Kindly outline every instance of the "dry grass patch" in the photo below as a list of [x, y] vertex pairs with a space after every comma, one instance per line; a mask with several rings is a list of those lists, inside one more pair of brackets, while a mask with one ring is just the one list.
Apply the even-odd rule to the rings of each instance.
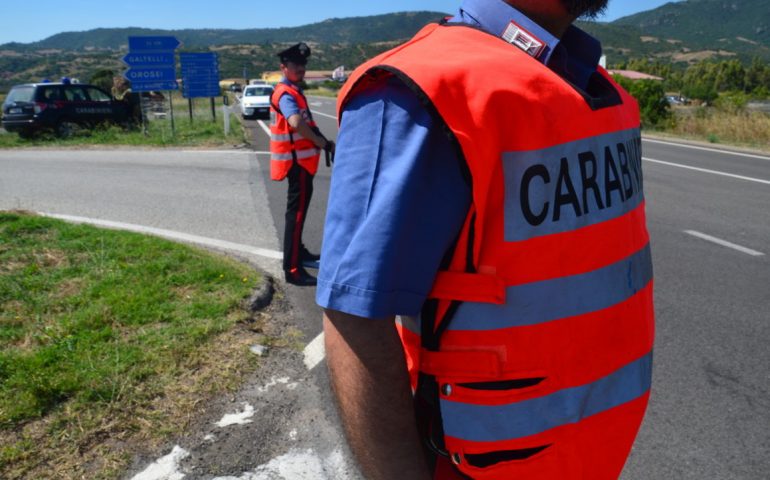
[[704, 140], [714, 143], [724, 143], [752, 147], [770, 151], [770, 116], [760, 112], [740, 112], [735, 114], [716, 111], [702, 111], [698, 113], [677, 115], [675, 127], [669, 132], [681, 137]]

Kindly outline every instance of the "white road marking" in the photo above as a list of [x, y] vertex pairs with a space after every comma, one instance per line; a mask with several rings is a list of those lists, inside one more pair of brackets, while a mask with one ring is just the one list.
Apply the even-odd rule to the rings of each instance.
[[770, 185], [770, 180], [765, 180], [756, 178], [733, 174], [725, 172], [695, 167], [664, 161], [643, 157], [643, 160], [649, 162], [690, 170], [717, 175], [748, 181], [768, 185]]
[[41, 215], [74, 223], [78, 223], [123, 230], [153, 235], [173, 240], [177, 240], [195, 244], [264, 257], [266, 258], [280, 260], [283, 258], [283, 253], [276, 251], [209, 238], [168, 230], [138, 225], [91, 218], [38, 212]]
[[233, 425], [242, 425], [252, 423], [251, 419], [254, 415], [254, 407], [247, 403], [244, 403], [244, 410], [238, 413], [224, 415], [222, 419], [218, 422], [216, 422], [216, 425], [221, 428], [227, 427]]
[[312, 111], [312, 113], [337, 120], [337, 116], [333, 115], [331, 115], [316, 111]]
[[182, 150], [181, 153], [191, 153], [210, 154], [214, 153], [219, 154], [237, 154], [250, 155], [254, 153], [253, 151], [249, 150]]
[[355, 477], [352, 468], [345, 464], [343, 455], [339, 449], [334, 450], [326, 459], [321, 458], [318, 453], [311, 449], [301, 450], [293, 449], [286, 454], [273, 459], [269, 462], [258, 467], [252, 472], [247, 472], [239, 477], [217, 477], [212, 480], [351, 480]]
[[324, 341], [324, 334], [321, 333], [304, 348], [304, 362], [308, 370], [314, 369], [317, 365], [323, 361], [325, 356]]
[[143, 471], [135, 475], [131, 480], [182, 480], [186, 474], [179, 472], [179, 466], [182, 460], [189, 456], [189, 452], [178, 446], [175, 446], [170, 454], [159, 459], [149, 466]]
[[725, 247], [730, 248], [749, 255], [754, 256], [764, 256], [764, 253], [723, 240], [697, 231], [687, 230], [684, 232], [690, 235]]
[[763, 160], [770, 161], [770, 157], [759, 155], [732, 151], [698, 146], [666, 141], [649, 139], [650, 138], [643, 138], [644, 141], [648, 142], [668, 145], [697, 150], [728, 154]]
[[258, 120], [257, 122], [258, 124], [266, 134], [270, 139], [271, 135], [269, 127], [265, 124], [263, 120]]

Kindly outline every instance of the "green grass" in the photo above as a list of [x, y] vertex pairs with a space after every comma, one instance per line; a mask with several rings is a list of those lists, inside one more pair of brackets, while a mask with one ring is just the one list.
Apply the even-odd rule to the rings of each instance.
[[153, 237], [68, 224], [57, 220], [11, 212], [0, 212], [0, 478], [42, 478], [40, 471], [56, 467], [55, 478], [110, 478], [109, 468], [83, 473], [81, 462], [89, 455], [108, 460], [115, 469], [125, 464], [125, 444], [109, 451], [107, 439], [120, 438], [124, 442], [138, 434], [158, 441], [158, 435], [178, 430], [180, 423], [174, 410], [196, 404], [206, 391], [229, 388], [239, 375], [249, 361], [246, 343], [256, 341], [237, 332], [239, 325], [250, 316], [242, 306], [244, 298], [262, 281], [255, 271], [229, 259]]

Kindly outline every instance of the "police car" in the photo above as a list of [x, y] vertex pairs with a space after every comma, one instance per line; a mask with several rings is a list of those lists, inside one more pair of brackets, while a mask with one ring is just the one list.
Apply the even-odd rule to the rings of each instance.
[[242, 117], [245, 119], [251, 119], [259, 117], [268, 118], [270, 107], [270, 98], [274, 90], [271, 85], [263, 84], [249, 85], [244, 88], [241, 100]]
[[16, 132], [21, 136], [27, 138], [42, 130], [52, 130], [61, 137], [68, 137], [77, 129], [89, 127], [103, 122], [124, 123], [129, 119], [129, 106], [124, 102], [115, 101], [108, 93], [96, 86], [85, 84], [61, 83], [17, 84], [9, 92], [2, 106], [2, 127], [9, 132]]

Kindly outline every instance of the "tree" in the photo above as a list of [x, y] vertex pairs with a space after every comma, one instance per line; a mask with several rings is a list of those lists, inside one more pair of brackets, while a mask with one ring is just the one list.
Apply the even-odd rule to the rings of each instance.
[[745, 76], [745, 91], [756, 96], [764, 97], [770, 93], [770, 67], [759, 59], [755, 57], [752, 61], [751, 65], [746, 69]]
[[745, 80], [746, 74], [743, 65], [737, 60], [731, 60], [718, 63], [717, 72], [714, 88], [718, 91], [743, 91], [745, 86]]
[[655, 127], [660, 126], [672, 118], [670, 107], [665, 95], [665, 90], [661, 81], [653, 80], [630, 80], [622, 77], [616, 76], [616, 80], [636, 99], [639, 105], [641, 118], [643, 127]]
[[110, 93], [113, 83], [114, 71], [107, 69], [103, 69], [99, 70], [90, 77], [89, 83], [90, 83], [99, 87]]

